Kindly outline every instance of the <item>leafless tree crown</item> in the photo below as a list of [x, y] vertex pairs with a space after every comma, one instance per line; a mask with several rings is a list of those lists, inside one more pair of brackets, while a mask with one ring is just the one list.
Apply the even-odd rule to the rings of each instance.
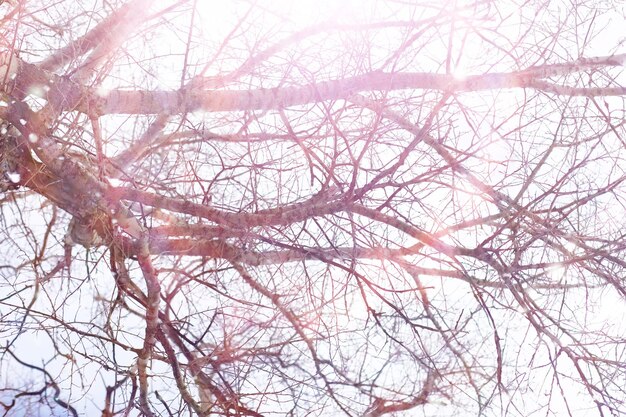
[[619, 1], [570, 0], [318, 1], [98, 0], [0, 1], [0, 415], [117, 416], [433, 416], [626, 415], [626, 188], [624, 5]]

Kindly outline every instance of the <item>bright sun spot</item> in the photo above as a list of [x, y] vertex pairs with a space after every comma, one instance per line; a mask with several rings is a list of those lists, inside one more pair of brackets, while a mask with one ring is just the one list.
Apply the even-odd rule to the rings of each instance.
[[455, 79], [459, 80], [463, 80], [468, 77], [469, 73], [468, 69], [462, 65], [458, 65], [460, 66], [455, 67], [453, 71], [452, 70], [452, 75]]
[[566, 267], [562, 264], [558, 264], [556, 265], [551, 267], [546, 270], [546, 273], [551, 280], [556, 281], [561, 281], [565, 276], [566, 271]]

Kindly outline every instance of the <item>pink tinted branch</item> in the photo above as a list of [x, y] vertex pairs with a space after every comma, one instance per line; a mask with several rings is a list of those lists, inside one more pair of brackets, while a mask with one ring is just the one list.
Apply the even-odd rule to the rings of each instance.
[[38, 65], [44, 70], [53, 71], [64, 66], [73, 61], [77, 60], [82, 56], [91, 50], [103, 47], [100, 45], [108, 45], [112, 39], [119, 39], [127, 35], [132, 29], [136, 29], [140, 20], [144, 14], [140, 12], [144, 10], [149, 6], [151, 2], [146, 0], [132, 0], [122, 6], [103, 20], [91, 30], [84, 35], [56, 51]]
[[159, 319], [160, 289], [160, 284], [157, 278], [157, 273], [151, 262], [150, 255], [148, 248], [148, 243], [146, 239], [139, 239], [137, 246], [137, 258], [146, 283], [147, 291], [146, 314], [146, 326], [143, 346], [138, 356], [137, 362], [140, 387], [140, 405], [144, 414], [148, 416], [155, 416], [150, 409], [148, 399], [148, 377], [147, 372], [148, 362], [151, 356], [155, 341], [158, 328]]
[[437, 90], [455, 93], [512, 88], [531, 88], [553, 94], [586, 96], [609, 95], [626, 95], [626, 88], [619, 86], [601, 88], [557, 86], [542, 80], [547, 77], [586, 70], [625, 65], [626, 54], [616, 56], [583, 59], [565, 63], [534, 67], [524, 70], [505, 73], [492, 73], [470, 76], [460, 79], [447, 74], [425, 73], [389, 73], [377, 71], [346, 78], [324, 81], [313, 84], [264, 89], [208, 91], [197, 89], [171, 91], [119, 90], [103, 91], [83, 86], [66, 78], [57, 76], [18, 59], [18, 70], [14, 81], [6, 84], [5, 91], [19, 98], [32, 94], [40, 94], [47, 100], [53, 102], [58, 109], [74, 109], [84, 113], [99, 115], [108, 114], [176, 114], [188, 111], [202, 111], [211, 112], [279, 109], [329, 100], [347, 99], [360, 92], [373, 91], [389, 91], [411, 89]]

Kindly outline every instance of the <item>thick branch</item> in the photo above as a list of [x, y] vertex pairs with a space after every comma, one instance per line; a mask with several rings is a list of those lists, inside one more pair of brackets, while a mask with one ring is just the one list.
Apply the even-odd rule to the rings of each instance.
[[18, 97], [24, 97], [29, 94], [37, 94], [54, 103], [56, 108], [94, 114], [175, 114], [187, 111], [206, 111], [210, 112], [278, 109], [330, 100], [346, 99], [360, 92], [371, 91], [389, 91], [409, 89], [439, 90], [449, 92], [465, 92], [511, 88], [531, 88], [555, 94], [592, 96], [603, 95], [626, 95], [626, 87], [589, 88], [560, 86], [547, 83], [544, 78], [588, 69], [593, 63], [593, 68], [624, 65], [626, 54], [616, 56], [583, 59], [566, 63], [536, 67], [521, 71], [470, 76], [460, 80], [451, 75], [431, 73], [390, 73], [375, 71], [347, 78], [325, 81], [314, 84], [265, 89], [239, 90], [188, 90], [169, 91], [115, 90], [103, 93], [93, 88], [85, 87], [66, 78], [59, 77], [42, 70], [35, 65], [28, 64], [13, 56], [19, 63], [15, 80], [8, 86], [7, 91]]
[[142, 411], [148, 416], [153, 416], [147, 397], [148, 393], [148, 377], [147, 372], [148, 362], [150, 358], [155, 341], [158, 328], [158, 323], [160, 295], [160, 284], [157, 278], [157, 274], [152, 264], [145, 239], [140, 239], [138, 244], [137, 257], [146, 283], [147, 291], [146, 314], [146, 325], [143, 348], [140, 353], [137, 361], [140, 386], [140, 403]]
[[328, 202], [327, 198], [314, 196], [306, 202], [283, 206], [278, 208], [251, 213], [235, 213], [219, 210], [211, 206], [193, 203], [188, 200], [179, 199], [162, 196], [148, 192], [129, 188], [117, 187], [110, 190], [110, 196], [115, 200], [121, 199], [140, 203], [155, 207], [206, 219], [215, 223], [241, 229], [260, 226], [275, 225], [283, 225], [302, 221], [311, 217], [327, 215], [341, 210], [346, 204], [341, 201]]

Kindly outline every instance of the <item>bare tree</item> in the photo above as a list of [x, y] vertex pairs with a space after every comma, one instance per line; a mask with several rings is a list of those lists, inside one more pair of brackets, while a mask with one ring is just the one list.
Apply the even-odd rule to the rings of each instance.
[[0, 52], [0, 231], [0, 403], [4, 415], [200, 416], [343, 415], [625, 415], [626, 178], [624, 5], [619, 1], [448, 0], [444, 1], [267, 1], [211, 2], [207, 0], [53, 1], [2, 1]]

